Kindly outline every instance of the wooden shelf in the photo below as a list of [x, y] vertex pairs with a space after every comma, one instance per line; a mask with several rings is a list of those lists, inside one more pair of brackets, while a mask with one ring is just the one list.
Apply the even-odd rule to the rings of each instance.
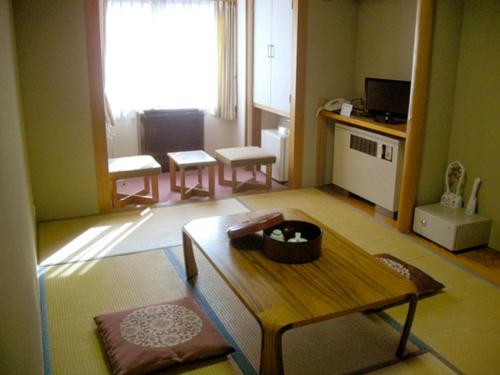
[[262, 105], [257, 103], [253, 103], [253, 107], [261, 110], [275, 114], [286, 118], [290, 118], [290, 114], [285, 112], [280, 111], [276, 109]]
[[327, 111], [324, 110], [319, 113], [323, 118], [328, 119], [362, 128], [367, 129], [373, 130], [384, 134], [394, 136], [399, 138], [406, 139], [407, 124], [395, 124], [393, 125], [380, 123], [373, 120], [369, 118], [363, 117], [353, 116], [349, 117]]

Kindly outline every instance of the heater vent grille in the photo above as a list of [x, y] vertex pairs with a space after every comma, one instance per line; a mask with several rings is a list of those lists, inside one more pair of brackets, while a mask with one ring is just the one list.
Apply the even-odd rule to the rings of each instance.
[[377, 154], [377, 142], [355, 135], [351, 134], [350, 137], [350, 148], [372, 156], [376, 156]]

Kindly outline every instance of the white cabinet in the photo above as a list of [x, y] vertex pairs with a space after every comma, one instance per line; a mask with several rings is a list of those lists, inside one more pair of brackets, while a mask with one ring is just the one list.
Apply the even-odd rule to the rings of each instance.
[[289, 134], [280, 134], [279, 129], [266, 129], [262, 131], [261, 139], [262, 141], [261, 147], [266, 151], [271, 153], [276, 157], [276, 161], [272, 169], [272, 178], [280, 182], [288, 182], [288, 147]]
[[290, 108], [292, 33], [292, 0], [254, 0], [254, 96], [253, 100], [255, 104], [271, 109], [283, 114], [289, 114]]
[[468, 215], [463, 208], [455, 209], [449, 208], [438, 203], [416, 207], [414, 215], [413, 231], [433, 241], [451, 251], [457, 251], [487, 244], [489, 240], [492, 221], [487, 218], [478, 214]]

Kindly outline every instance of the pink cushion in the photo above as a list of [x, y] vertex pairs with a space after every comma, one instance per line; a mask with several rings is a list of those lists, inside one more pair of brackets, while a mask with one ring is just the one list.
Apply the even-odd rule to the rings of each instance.
[[136, 308], [118, 312], [95, 316], [95, 321], [114, 375], [132, 375], [143, 374], [175, 365], [195, 361], [229, 353], [234, 351], [201, 310], [193, 298], [189, 297], [178, 300]]
[[218, 149], [214, 151], [215, 158], [223, 163], [232, 167], [251, 166], [260, 164], [264, 165], [271, 164], [276, 162], [276, 156], [266, 151], [259, 147], [253, 146], [245, 146], [239, 147]]

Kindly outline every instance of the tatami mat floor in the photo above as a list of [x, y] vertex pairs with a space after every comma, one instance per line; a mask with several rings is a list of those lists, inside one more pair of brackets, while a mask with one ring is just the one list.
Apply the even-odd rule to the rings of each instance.
[[[303, 189], [277, 193], [271, 193], [260, 196], [247, 196], [240, 200], [253, 209], [288, 207], [299, 207], [318, 220], [352, 241], [372, 254], [386, 252], [420, 268], [446, 285], [444, 292], [420, 301], [412, 332], [426, 343], [436, 356], [459, 373], [476, 374], [489, 374], [500, 373], [500, 363], [497, 359], [500, 352], [497, 344], [500, 331], [500, 298], [498, 287], [478, 274], [470, 272], [447, 257], [436, 253], [423, 246], [410, 236], [399, 233], [390, 225], [382, 224], [371, 216], [359, 210], [355, 210], [344, 202], [316, 189]], [[403, 307], [395, 307], [387, 312], [401, 323], [406, 311]]]
[[[470, 270], [479, 274], [499, 286], [500, 286], [500, 252], [490, 248], [483, 246], [465, 251], [455, 252], [451, 252], [415, 233], [410, 233], [407, 235], [437, 253], [446, 257]], [[322, 186], [318, 189], [329, 194], [353, 207], [364, 212], [378, 221], [394, 227], [396, 226], [396, 221], [377, 212], [373, 204], [353, 195], [349, 195], [330, 184]]]
[[[227, 214], [252, 210], [286, 207], [299, 208], [371, 253], [387, 252], [420, 268], [446, 285], [444, 292], [420, 301], [412, 332], [427, 350], [426, 354], [409, 358], [399, 363], [376, 370], [376, 374], [444, 374], [448, 373], [489, 374], [500, 373], [499, 351], [497, 343], [500, 332], [500, 300], [497, 286], [468, 271], [451, 260], [431, 251], [409, 237], [398, 232], [389, 225], [382, 224], [363, 212], [353, 208], [340, 200], [316, 189], [301, 189], [239, 197], [238, 201], [231, 199], [205, 208], [202, 204], [184, 205], [183, 216], [180, 220], [167, 212], [156, 211], [158, 221], [145, 220], [126, 236], [117, 236], [108, 232], [109, 239], [94, 240], [86, 244], [84, 239], [104, 228], [123, 228], [123, 224], [130, 223], [129, 229], [141, 219], [135, 214], [125, 213], [45, 223], [39, 227], [39, 243], [40, 259], [48, 264], [47, 259], [58, 259], [57, 255], [61, 250], [78, 249], [76, 260], [89, 259], [99, 253], [96, 249], [104, 248], [118, 238], [120, 249], [133, 251], [140, 244], [142, 250], [174, 245], [179, 238], [173, 238], [183, 222], [197, 217]], [[48, 327], [50, 341], [69, 348], [73, 345], [70, 338], [53, 338], [58, 334], [68, 330], [63, 302], [74, 300], [79, 283], [91, 274], [87, 272], [91, 267], [98, 270], [104, 259], [53, 267], [42, 267], [47, 284], [55, 283], [47, 289], [47, 311], [53, 323]], [[152, 284], [162, 285], [163, 289], [147, 288], [148, 294], [134, 295], [134, 288], [128, 288], [131, 280], [113, 280], [113, 273], [108, 272], [88, 282], [96, 282], [92, 290], [98, 290], [103, 283], [113, 285], [119, 281], [111, 294], [98, 297], [100, 301], [107, 299], [118, 301], [116, 308], [129, 306], [172, 297], [169, 293], [178, 293], [165, 287], [162, 272], [144, 272], [145, 279], [153, 278]], [[406, 311], [402, 306], [387, 310], [388, 317], [401, 323]], [[92, 307], [94, 299], [85, 295], [81, 302], [82, 309], [87, 315], [96, 313], [87, 309]], [[89, 341], [96, 344], [95, 328], [90, 324], [86, 327]], [[101, 362], [92, 373], [107, 373], [107, 367], [102, 368], [103, 358], [98, 358]], [[60, 361], [67, 354], [59, 354], [56, 348], [49, 356]], [[119, 262], [126, 262], [133, 254], [112, 258]], [[78, 361], [78, 352], [67, 356], [67, 361]], [[65, 263], [68, 259], [64, 257], [51, 264]], [[138, 276], [135, 270], [129, 270], [130, 277]], [[176, 286], [175, 290], [182, 291], [183, 286]], [[199, 374], [212, 374], [200, 370]], [[71, 276], [80, 275], [81, 279]]]

